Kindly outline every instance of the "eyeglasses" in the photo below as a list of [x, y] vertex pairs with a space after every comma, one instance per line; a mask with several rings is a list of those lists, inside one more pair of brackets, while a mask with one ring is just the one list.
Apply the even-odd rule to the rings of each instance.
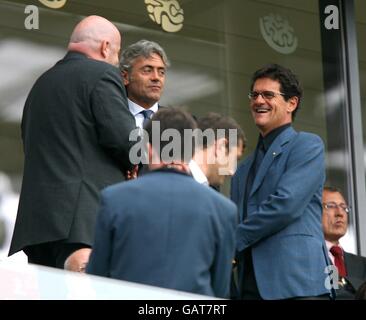
[[348, 214], [350, 212], [351, 208], [345, 204], [339, 204], [339, 205], [334, 202], [330, 202], [326, 203], [323, 203], [323, 207], [328, 210], [335, 210], [337, 208], [341, 209]]
[[259, 92], [253, 91], [248, 94], [249, 99], [253, 101], [257, 99], [259, 95], [263, 97], [262, 98], [266, 100], [270, 100], [274, 98], [274, 97], [278, 95], [285, 96], [285, 94], [280, 92], [266, 91]]

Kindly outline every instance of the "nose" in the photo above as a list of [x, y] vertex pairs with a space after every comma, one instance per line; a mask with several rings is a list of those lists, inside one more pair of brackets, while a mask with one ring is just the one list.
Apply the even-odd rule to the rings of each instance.
[[263, 98], [262, 94], [259, 94], [256, 98], [252, 98], [252, 103], [261, 104], [266, 103], [265, 99]]
[[151, 73], [151, 79], [154, 81], [160, 81], [161, 77], [161, 76], [158, 69], [154, 69]]
[[336, 214], [336, 216], [343, 216], [348, 214], [339, 206], [337, 206], [335, 210]]

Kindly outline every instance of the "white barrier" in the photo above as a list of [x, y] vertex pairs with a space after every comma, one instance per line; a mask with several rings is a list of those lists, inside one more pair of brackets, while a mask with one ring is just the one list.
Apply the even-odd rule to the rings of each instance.
[[150, 286], [124, 281], [116, 280], [72, 272], [51, 268], [30, 264], [20, 264], [4, 261], [0, 263], [0, 299], [3, 300], [72, 300], [213, 300], [213, 297], [199, 295], [178, 291]]

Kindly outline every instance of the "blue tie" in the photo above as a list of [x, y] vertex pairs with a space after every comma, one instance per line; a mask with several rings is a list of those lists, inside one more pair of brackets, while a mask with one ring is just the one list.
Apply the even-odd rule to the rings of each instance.
[[154, 112], [151, 110], [144, 110], [140, 112], [144, 117], [143, 123], [143, 127], [144, 129], [146, 125], [151, 118]]

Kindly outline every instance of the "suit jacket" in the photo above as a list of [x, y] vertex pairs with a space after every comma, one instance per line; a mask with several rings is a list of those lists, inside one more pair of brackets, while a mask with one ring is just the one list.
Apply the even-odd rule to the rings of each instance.
[[[239, 206], [240, 222], [237, 229], [237, 237], [236, 248], [239, 253], [251, 246], [254, 271], [259, 292], [263, 299], [279, 299], [306, 296], [315, 296], [329, 293], [324, 284], [327, 276], [324, 272], [325, 267], [329, 264], [322, 230], [321, 221], [322, 208], [321, 203], [322, 190], [325, 177], [324, 158], [324, 148], [321, 139], [316, 135], [302, 132], [297, 133], [291, 126], [279, 134], [268, 149], [255, 177], [248, 198], [248, 204], [243, 204], [247, 178], [254, 159], [254, 155], [249, 156], [239, 167], [232, 180], [231, 195], [233, 201]], [[239, 283], [243, 283], [243, 254], [240, 254], [239, 265]], [[243, 222], [243, 212], [247, 205], [248, 211]]]
[[25, 157], [23, 181], [15, 229], [10, 250], [10, 255], [29, 245], [64, 239], [70, 242], [76, 242], [91, 245], [94, 235], [94, 228], [99, 200], [99, 193], [101, 189], [124, 179], [123, 172], [131, 168], [129, 161], [129, 150], [131, 145], [129, 138], [130, 131], [135, 128], [135, 121], [128, 109], [126, 95], [118, 69], [104, 62], [93, 60], [78, 52], [68, 52], [66, 56], [37, 80], [26, 101], [21, 126]]
[[360, 286], [366, 281], [366, 257], [361, 256], [352, 254], [353, 253], [344, 252], [344, 259], [346, 267], [347, 273], [347, 279], [352, 285], [356, 291], [357, 291]]
[[231, 201], [215, 191], [198, 183], [190, 176], [174, 171], [159, 170], [150, 172], [137, 179], [109, 187], [102, 192], [102, 205], [97, 221], [96, 236], [92, 253], [86, 271], [91, 274], [206, 295], [224, 297], [228, 297], [231, 268], [235, 245], [234, 236], [236, 224], [237, 208]]

